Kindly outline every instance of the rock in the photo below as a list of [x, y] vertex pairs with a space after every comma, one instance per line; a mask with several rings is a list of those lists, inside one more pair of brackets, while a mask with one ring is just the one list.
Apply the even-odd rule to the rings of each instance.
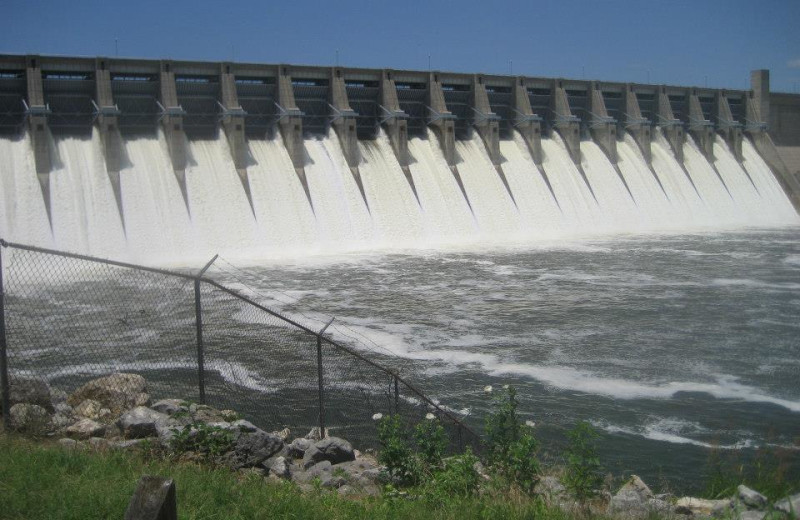
[[206, 405], [200, 405], [194, 404], [190, 406], [189, 411], [194, 421], [206, 423], [229, 422], [230, 416], [221, 411]]
[[152, 409], [171, 416], [172, 415], [179, 412], [188, 412], [188, 407], [185, 401], [178, 399], [162, 399], [151, 405]]
[[167, 424], [156, 424], [156, 430], [159, 444], [163, 447], [166, 448], [170, 447], [173, 439], [175, 435], [175, 428], [177, 427]]
[[167, 415], [143, 406], [139, 406], [122, 414], [118, 420], [117, 424], [126, 438], [139, 438], [154, 437], [158, 436], [157, 425], [166, 425], [169, 418]]
[[559, 481], [559, 479], [553, 476], [545, 476], [540, 479], [535, 488], [536, 493], [550, 499], [558, 498], [566, 495], [567, 493], [565, 486]]
[[59, 413], [66, 416], [70, 416], [74, 414], [73, 408], [65, 402], [62, 402], [55, 404], [54, 409], [55, 409], [55, 413]]
[[83, 401], [73, 408], [73, 413], [78, 416], [94, 420], [103, 422], [111, 419], [112, 413], [110, 409], [106, 408], [99, 401], [88, 399]]
[[232, 455], [229, 460], [234, 469], [259, 466], [270, 457], [280, 451], [283, 447], [283, 441], [278, 437], [272, 434], [260, 430], [252, 433], [244, 433], [235, 441]]
[[69, 449], [75, 449], [79, 446], [77, 441], [73, 439], [67, 438], [62, 438], [57, 441], [58, 445], [64, 448]]
[[774, 507], [777, 510], [782, 511], [788, 515], [793, 515], [793, 518], [800, 519], [800, 493], [794, 495], [781, 500], [776, 503]]
[[255, 432], [261, 430], [249, 421], [243, 419], [239, 419], [231, 423], [232, 427], [238, 431], [250, 433]]
[[67, 399], [68, 395], [64, 390], [50, 387], [50, 393], [51, 401], [57, 410], [58, 405], [62, 404], [66, 404]]
[[89, 438], [102, 436], [105, 432], [105, 426], [95, 421], [86, 418], [80, 420], [66, 429], [66, 433], [69, 437], [77, 439], [89, 439]]
[[767, 513], [763, 511], [750, 510], [746, 510], [735, 514], [733, 518], [740, 520], [761, 520], [765, 517]]
[[687, 514], [703, 516], [716, 516], [722, 512], [730, 508], [731, 500], [709, 500], [691, 497], [682, 497], [675, 502], [674, 507], [674, 511], [678, 514]]
[[37, 379], [16, 376], [9, 377], [9, 401], [11, 406], [18, 404], [27, 404], [36, 405], [44, 409], [49, 413], [53, 413], [55, 411], [52, 399], [50, 386], [44, 381]]
[[110, 442], [106, 439], [102, 437], [92, 437], [87, 441], [90, 447], [96, 450], [102, 450], [106, 449], [110, 446]]
[[132, 448], [137, 447], [143, 443], [147, 442], [147, 439], [141, 438], [133, 439], [111, 442], [109, 445], [110, 448], [115, 449], [121, 449], [123, 450]]
[[[327, 460], [334, 464], [355, 460], [355, 456], [351, 444], [346, 440], [336, 437], [328, 437], [315, 443], [313, 447], [318, 451], [313, 454], [320, 460]], [[308, 450], [304, 456], [304, 462], [308, 454]]]
[[[278, 456], [272, 458], [270, 462], [268, 467], [270, 474], [275, 475], [283, 479], [291, 479], [291, 474], [290, 465], [284, 456]], [[265, 463], [265, 468], [267, 465]]]
[[288, 438], [290, 436], [291, 432], [289, 428], [284, 428], [284, 429], [272, 433], [279, 437], [285, 442]]
[[344, 475], [336, 474], [337, 473], [329, 461], [322, 461], [310, 467], [305, 471], [293, 475], [293, 479], [300, 484], [312, 484], [315, 480], [319, 480], [319, 485], [324, 488], [338, 488], [346, 484], [347, 480]]
[[756, 509], [762, 509], [767, 506], [768, 500], [765, 496], [743, 485], [739, 485], [737, 488], [737, 497], [743, 504], [749, 508]]
[[296, 438], [288, 445], [289, 455], [294, 458], [303, 458], [304, 455], [307, 449], [313, 445], [313, 441], [305, 438]]
[[9, 415], [11, 428], [20, 432], [35, 435], [42, 435], [50, 431], [50, 418], [47, 410], [43, 407], [35, 404], [25, 403], [19, 403], [14, 405], [10, 408]]
[[649, 488], [638, 476], [633, 475], [619, 491], [611, 498], [607, 512], [612, 516], [637, 517], [644, 517], [654, 512], [665, 512], [670, 510], [669, 504], [662, 500], [654, 498], [652, 491]]
[[146, 380], [138, 374], [117, 373], [90, 381], [71, 394], [66, 402], [74, 407], [88, 399], [100, 402], [104, 408], [108, 408], [114, 415], [118, 415], [131, 408], [145, 405], [149, 403], [149, 396], [146, 392]]
[[[310, 431], [305, 437], [305, 438], [313, 441], [317, 441], [322, 439], [322, 436], [320, 434], [320, 429], [319, 427], [315, 427], [310, 430]], [[326, 434], [327, 432], [327, 427], [326, 429]]]
[[303, 469], [307, 469], [311, 467], [324, 460], [324, 458], [321, 451], [317, 449], [313, 444], [305, 452], [302, 461], [301, 465]]
[[56, 432], [65, 430], [69, 426], [74, 423], [74, 417], [66, 415], [59, 413], [57, 413], [50, 418], [50, 426], [51, 430]]

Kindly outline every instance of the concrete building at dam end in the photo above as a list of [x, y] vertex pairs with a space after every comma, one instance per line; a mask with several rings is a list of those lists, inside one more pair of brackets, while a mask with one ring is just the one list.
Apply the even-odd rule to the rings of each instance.
[[279, 132], [310, 203], [305, 171], [304, 136], [335, 131], [353, 177], [367, 203], [359, 168], [359, 140], [374, 139], [383, 128], [412, 190], [417, 193], [409, 168], [408, 139], [432, 130], [462, 192], [467, 195], [459, 175], [455, 141], [479, 135], [500, 178], [513, 199], [504, 171], [499, 141], [519, 132], [537, 166], [543, 161], [541, 138], [557, 132], [581, 173], [581, 141], [593, 139], [614, 166], [617, 162], [617, 142], [627, 133], [632, 136], [648, 164], [651, 159], [651, 141], [657, 128], [664, 134], [679, 162], [683, 161], [683, 144], [688, 133], [713, 166], [715, 138], [721, 136], [737, 159], [742, 161], [742, 139], [750, 139], [800, 213], [800, 95], [770, 92], [769, 70], [752, 71], [750, 90], [723, 89], [552, 78], [444, 72], [266, 64], [22, 55], [0, 55], [0, 135], [19, 135], [28, 131], [36, 170], [49, 213], [52, 136], [100, 134], [108, 175], [121, 210], [119, 174], [122, 164], [124, 138], [163, 130], [175, 177], [186, 200], [187, 139], [225, 135], [244, 190], [250, 199], [247, 140], [271, 138]]

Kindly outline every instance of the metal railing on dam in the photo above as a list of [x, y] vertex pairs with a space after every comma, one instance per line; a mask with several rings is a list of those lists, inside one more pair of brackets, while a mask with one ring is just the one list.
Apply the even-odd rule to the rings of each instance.
[[0, 382], [2, 386], [2, 413], [7, 426], [10, 415], [9, 383], [17, 377], [38, 380], [69, 393], [92, 379], [121, 371], [145, 376], [152, 399], [175, 398], [233, 409], [264, 429], [289, 429], [300, 435], [313, 428], [347, 438], [361, 448], [377, 446], [376, 414], [397, 414], [410, 423], [417, 423], [433, 412], [447, 431], [451, 449], [480, 448], [480, 438], [452, 412], [426, 395], [395, 370], [334, 339], [322, 329], [313, 330], [204, 275], [210, 263], [195, 274], [171, 271], [0, 241]]

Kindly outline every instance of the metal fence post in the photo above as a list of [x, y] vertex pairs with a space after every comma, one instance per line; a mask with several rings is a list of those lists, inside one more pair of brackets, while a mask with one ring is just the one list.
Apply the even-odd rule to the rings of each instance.
[[204, 359], [204, 348], [202, 332], [202, 312], [200, 286], [200, 279], [194, 280], [195, 302], [196, 326], [197, 359], [198, 363], [198, 382], [200, 403], [206, 404], [205, 395]]
[[393, 376], [394, 384], [394, 402], [395, 414], [399, 414], [399, 387], [398, 380], [397, 376]]
[[335, 316], [316, 334], [317, 342], [318, 387], [319, 415], [319, 419], [320, 438], [326, 438], [325, 419], [324, 396], [323, 362], [322, 357], [322, 335], [335, 319]]
[[4, 302], [5, 295], [3, 281], [3, 273], [2, 250], [5, 246], [5, 242], [0, 241], [0, 386], [2, 389], [2, 409], [4, 426], [8, 430], [10, 427], [10, 385], [7, 360], [7, 349]]
[[205, 393], [205, 371], [202, 317], [201, 292], [200, 285], [202, 276], [211, 266], [218, 257], [216, 254], [199, 272], [194, 281], [195, 303], [196, 325], [197, 358], [198, 364], [198, 383], [200, 403], [206, 404]]

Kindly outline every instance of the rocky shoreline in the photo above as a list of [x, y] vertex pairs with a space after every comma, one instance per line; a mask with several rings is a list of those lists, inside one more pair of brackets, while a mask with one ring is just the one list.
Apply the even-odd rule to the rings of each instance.
[[[298, 438], [288, 430], [268, 432], [239, 417], [235, 411], [219, 409], [178, 399], [167, 399], [151, 402], [145, 378], [136, 374], [117, 373], [89, 381], [70, 395], [36, 379], [13, 377], [10, 382], [10, 425], [13, 430], [26, 435], [50, 437], [66, 449], [122, 450], [133, 449], [149, 449], [172, 455], [183, 461], [208, 463], [259, 476], [268, 480], [293, 482], [303, 490], [327, 489], [345, 496], [375, 496], [380, 494], [383, 486], [392, 481], [373, 453], [361, 453], [344, 439], [328, 436], [321, 438], [318, 428]], [[766, 518], [800, 518], [800, 493], [772, 504], [760, 493], [741, 485], [733, 496], [722, 500], [656, 495], [638, 476], [633, 476], [614, 494], [604, 493], [590, 505], [593, 513], [619, 518], [673, 517], [678, 518], [726, 518], [746, 520], [762, 520]], [[543, 476], [534, 491], [549, 502], [566, 510], [585, 510], [586, 505], [575, 502], [556, 476]], [[486, 480], [490, 479], [478, 462], [476, 468]]]

